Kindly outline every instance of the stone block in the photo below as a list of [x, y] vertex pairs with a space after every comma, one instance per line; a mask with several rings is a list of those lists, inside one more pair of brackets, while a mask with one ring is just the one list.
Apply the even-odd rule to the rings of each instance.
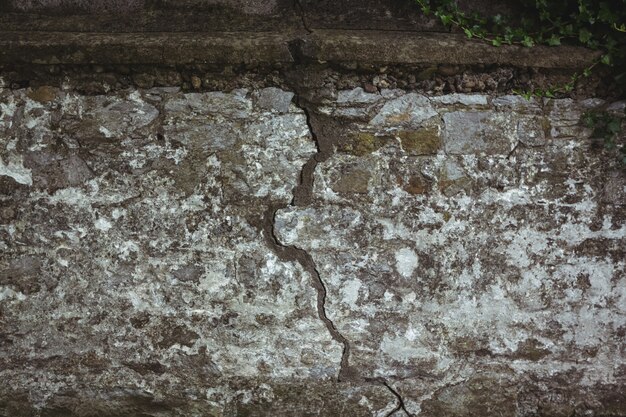
[[294, 96], [294, 93], [286, 91], [273, 87], [268, 87], [254, 94], [256, 104], [260, 109], [272, 111], [280, 113], [285, 113], [289, 112], [290, 106]]
[[381, 128], [418, 128], [426, 121], [434, 117], [438, 114], [433, 107], [431, 101], [425, 96], [415, 93], [410, 93], [400, 97], [387, 101], [381, 109], [370, 122], [370, 125]]
[[545, 137], [546, 123], [544, 119], [532, 116], [483, 111], [477, 112], [454, 112], [443, 114], [444, 126], [444, 148], [448, 154], [497, 154], [506, 155], [519, 142], [534, 146], [545, 144]]

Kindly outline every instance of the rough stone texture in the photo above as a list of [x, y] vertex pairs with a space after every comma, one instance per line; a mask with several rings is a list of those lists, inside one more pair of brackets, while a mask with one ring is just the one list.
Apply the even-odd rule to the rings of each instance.
[[[592, 103], [553, 99], [538, 105], [507, 96], [495, 98], [490, 108], [484, 96], [445, 96], [432, 99], [399, 92], [382, 92], [393, 99], [363, 98], [362, 91], [340, 92], [336, 104], [324, 104], [323, 114], [358, 115], [344, 121], [345, 136], [370, 144], [381, 138], [374, 146], [339, 145], [339, 151], [316, 166], [312, 204], [306, 207], [290, 207], [277, 212], [276, 233], [282, 244], [296, 246], [310, 253], [328, 290], [327, 315], [350, 343], [349, 369], [363, 378], [380, 377], [390, 381], [402, 395], [408, 413], [430, 416], [456, 415], [626, 415], [624, 339], [626, 320], [626, 231], [623, 201], [625, 178], [623, 170], [612, 171], [602, 157], [590, 150], [589, 132], [580, 126], [578, 118]], [[422, 146], [442, 132], [444, 147], [435, 147], [431, 156], [418, 156], [404, 145], [407, 127], [423, 133]], [[351, 111], [347, 96], [356, 110], [376, 102], [367, 112]]]
[[[250, 92], [183, 94], [164, 89], [91, 97], [55, 90], [56, 99], [43, 103], [32, 100], [28, 91], [2, 92], [2, 231], [0, 271], [2, 377], [7, 382], [0, 398], [8, 400], [8, 392], [29, 393], [33, 406], [45, 406], [44, 416], [56, 411], [84, 415], [78, 398], [93, 393], [100, 399], [103, 415], [118, 407], [104, 398], [119, 397], [122, 403], [143, 402], [158, 410], [162, 402], [172, 408], [172, 398], [201, 399], [200, 409], [216, 414], [273, 400], [292, 380], [330, 390], [342, 353], [317, 316], [316, 295], [307, 272], [298, 263], [281, 261], [269, 248], [260, 225], [265, 208], [271, 204], [288, 204], [302, 166], [316, 150], [302, 111], [288, 104], [293, 94], [274, 89], [260, 91], [255, 105]], [[353, 397], [373, 410], [395, 407], [393, 396], [377, 387], [339, 388], [337, 406]], [[240, 379], [244, 382], [231, 389], [228, 384]]]
[[[91, 96], [44, 86], [38, 89], [0, 90], [0, 373], [0, 416], [243, 416], [247, 415], [462, 416], [626, 416], [626, 267], [624, 211], [626, 179], [609, 155], [591, 149], [590, 132], [579, 125], [579, 114], [603, 102], [566, 99], [526, 102], [515, 97], [453, 94], [436, 98], [392, 89], [370, 94], [360, 88], [296, 106], [293, 92], [275, 89], [185, 93], [176, 88], [141, 89]], [[294, 199], [297, 190], [308, 198]]]

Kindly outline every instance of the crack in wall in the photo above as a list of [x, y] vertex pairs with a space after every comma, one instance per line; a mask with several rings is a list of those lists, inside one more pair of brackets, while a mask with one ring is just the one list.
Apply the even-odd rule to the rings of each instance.
[[[271, 203], [264, 213], [263, 226], [266, 240], [272, 249], [282, 260], [296, 262], [300, 264], [312, 277], [312, 284], [317, 293], [317, 313], [333, 339], [341, 344], [343, 348], [337, 382], [367, 382], [383, 385], [397, 400], [397, 406], [388, 414], [391, 415], [401, 410], [408, 416], [412, 417], [405, 407], [404, 401], [400, 394], [382, 377], [372, 378], [364, 377], [350, 366], [351, 345], [347, 338], [338, 330], [335, 324], [328, 316], [326, 311], [327, 289], [313, 258], [307, 251], [294, 245], [288, 246], [281, 243], [276, 233], [275, 227], [277, 211], [289, 207], [305, 207], [311, 205], [313, 200], [314, 174], [318, 164], [330, 158], [335, 152], [335, 145], [340, 142], [340, 138], [335, 137], [335, 130], [326, 126], [328, 121], [321, 115], [314, 111], [316, 104], [306, 95], [307, 83], [297, 73], [285, 77], [290, 80], [289, 89], [294, 92], [294, 102], [304, 113], [307, 126], [317, 150], [303, 165], [299, 175], [297, 184], [292, 191], [293, 197], [289, 204], [277, 203]], [[300, 38], [289, 43], [289, 50], [294, 60], [294, 64], [298, 66], [309, 60], [304, 57], [302, 49], [306, 39]], [[304, 12], [299, 0], [295, 0], [294, 6]], [[303, 12], [300, 16], [306, 28]]]
[[300, 0], [294, 0], [294, 8], [296, 13], [300, 18], [302, 25], [307, 33], [311, 33], [313, 32], [311, 28], [308, 25], [306, 21], [305, 12]]
[[404, 401], [402, 397], [387, 381], [383, 380], [382, 379], [382, 384], [395, 396], [398, 402], [398, 404], [396, 408], [389, 413], [386, 417], [390, 417], [391, 416], [395, 413], [401, 410], [409, 417], [414, 417], [410, 414], [406, 408]]
[[386, 415], [389, 417], [401, 410], [408, 416], [413, 417], [407, 410], [402, 396], [383, 378], [362, 378], [349, 365], [351, 346], [346, 337], [341, 334], [334, 323], [328, 316], [326, 310], [326, 303], [328, 292], [320, 273], [311, 255], [305, 250], [294, 245], [288, 246], [281, 243], [275, 231], [276, 217], [278, 210], [288, 207], [304, 207], [311, 204], [313, 197], [314, 173], [318, 163], [325, 161], [334, 153], [334, 139], [317, 134], [320, 121], [316, 120], [310, 108], [312, 104], [304, 100], [297, 92], [298, 88], [293, 88], [295, 95], [294, 100], [296, 104], [305, 114], [307, 126], [316, 146], [317, 152], [304, 164], [300, 173], [298, 183], [294, 189], [292, 201], [286, 206], [279, 203], [270, 204], [264, 215], [264, 231], [268, 242], [276, 254], [282, 259], [299, 263], [312, 277], [312, 284], [317, 292], [317, 308], [318, 316], [322, 321], [333, 339], [342, 344], [343, 348], [337, 382], [352, 381], [360, 381], [376, 383], [385, 386], [397, 400], [397, 406]]
[[[308, 104], [303, 101], [297, 93], [298, 88], [292, 88], [295, 93], [294, 101], [304, 113], [309, 131], [315, 144], [317, 152], [311, 156], [301, 169], [297, 185], [293, 190], [293, 197], [290, 203], [286, 205], [279, 203], [270, 203], [264, 214], [263, 221], [263, 230], [267, 242], [280, 259], [298, 263], [310, 274], [313, 286], [317, 293], [317, 311], [319, 319], [323, 322], [332, 338], [342, 345], [342, 354], [337, 378], [338, 382], [351, 379], [351, 374], [349, 365], [350, 351], [350, 345], [348, 341], [338, 330], [334, 323], [327, 315], [326, 308], [327, 290], [315, 263], [311, 255], [303, 249], [282, 244], [276, 235], [275, 226], [276, 215], [279, 209], [296, 206], [300, 207], [309, 205], [312, 200], [314, 179], [313, 174], [318, 163], [326, 159], [330, 154], [329, 147], [321, 143], [311, 122], [311, 115], [308, 109]], [[294, 45], [293, 55], [297, 57], [300, 45]]]
[[391, 417], [396, 413], [401, 410], [409, 417], [414, 417], [407, 409], [403, 399], [399, 392], [392, 387], [384, 378], [380, 377], [375, 378], [363, 378], [367, 382], [371, 382], [380, 384], [384, 386], [397, 400], [397, 406], [388, 413], [387, 413], [385, 417]]
[[313, 259], [308, 252], [295, 246], [288, 246], [281, 243], [275, 233], [275, 218], [278, 210], [288, 207], [281, 204], [270, 204], [264, 215], [264, 230], [266, 239], [275, 253], [283, 260], [299, 263], [311, 276], [312, 280], [312, 284], [317, 293], [317, 310], [318, 316], [322, 321], [333, 339], [341, 344], [343, 348], [339, 371], [336, 379], [340, 382], [349, 379], [349, 366], [350, 346], [348, 340], [339, 332], [334, 323], [327, 315], [325, 306], [327, 295], [327, 290]]

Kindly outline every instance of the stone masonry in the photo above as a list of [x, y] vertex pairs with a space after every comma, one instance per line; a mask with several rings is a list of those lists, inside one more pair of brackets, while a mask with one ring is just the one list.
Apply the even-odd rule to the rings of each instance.
[[121, 90], [104, 95], [85, 95], [69, 89], [45, 87], [0, 90], [0, 379], [0, 415], [5, 416], [413, 416], [626, 416], [626, 179], [615, 160], [597, 148], [579, 119], [586, 110], [624, 106], [599, 99], [526, 100], [513, 95], [453, 94], [430, 96], [393, 88], [369, 94], [361, 88], [335, 91], [317, 99], [275, 87], [186, 93], [175, 87]]

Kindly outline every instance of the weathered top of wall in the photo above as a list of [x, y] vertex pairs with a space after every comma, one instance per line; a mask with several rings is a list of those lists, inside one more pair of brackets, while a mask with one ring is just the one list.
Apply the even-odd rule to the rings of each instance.
[[[572, 47], [538, 47], [530, 49], [514, 46], [495, 48], [481, 42], [467, 40], [463, 34], [449, 32], [436, 21], [425, 17], [414, 2], [407, 0], [347, 0], [343, 1], [239, 0], [135, 0], [131, 1], [103, 0], [89, 2], [78, 0], [10, 0], [0, 5], [0, 63], [67, 64], [234, 64], [291, 63], [304, 59], [331, 63], [360, 62], [395, 64], [438, 64], [445, 63], [465, 65], [488, 64], [543, 68], [582, 68], [594, 59], [595, 54], [587, 49]], [[469, 7], [480, 9], [485, 6], [474, 0]]]

